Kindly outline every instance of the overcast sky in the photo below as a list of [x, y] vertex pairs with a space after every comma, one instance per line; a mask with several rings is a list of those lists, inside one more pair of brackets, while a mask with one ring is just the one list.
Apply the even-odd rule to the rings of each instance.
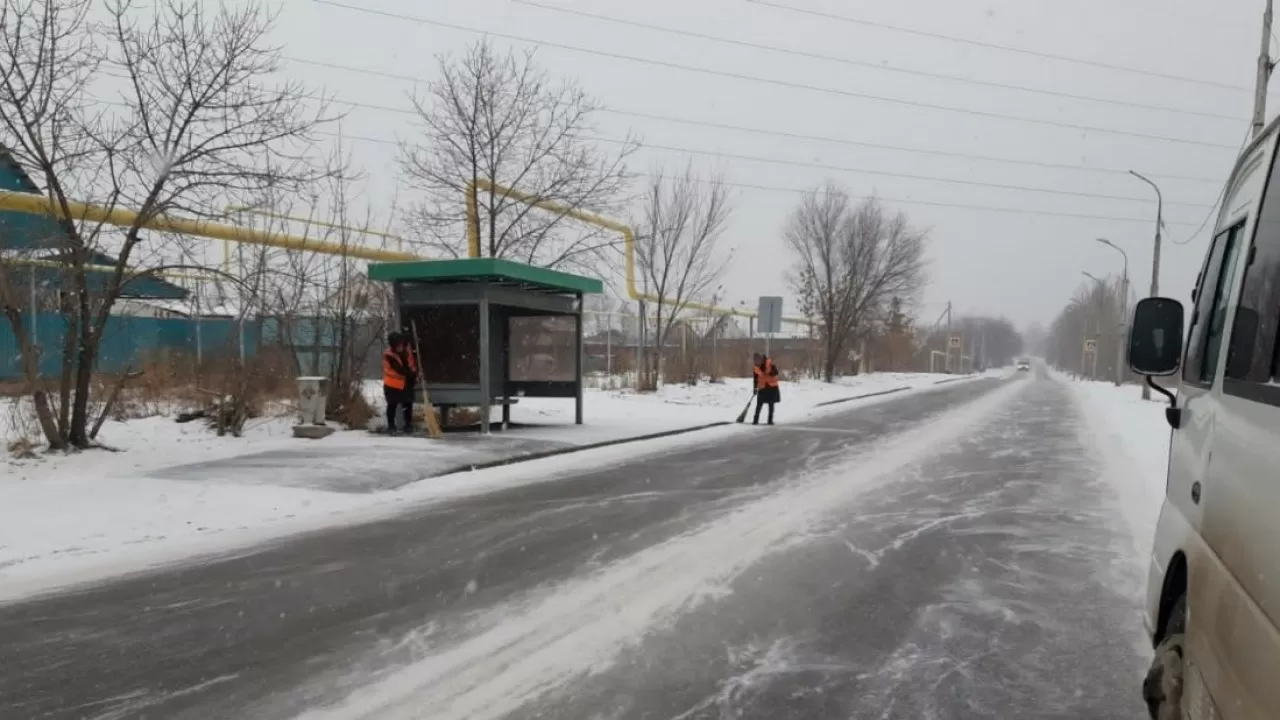
[[[344, 100], [387, 108], [352, 107], [341, 132], [390, 142], [354, 141], [353, 159], [369, 176], [365, 195], [384, 213], [399, 181], [394, 140], [413, 136], [413, 117], [405, 112], [413, 83], [311, 64], [324, 61], [428, 80], [436, 74], [436, 54], [460, 50], [488, 32], [500, 47], [527, 48], [543, 42], [536, 58], [552, 73], [573, 76], [611, 111], [597, 119], [601, 136], [622, 139], [630, 129], [649, 145], [631, 165], [642, 173], [658, 162], [723, 168], [734, 188], [735, 210], [724, 244], [737, 249], [725, 286], [730, 300], [752, 303], [761, 294], [788, 294], [784, 270], [790, 262], [779, 232], [800, 191], [832, 178], [857, 195], [877, 194], [930, 230], [929, 281], [918, 314], [930, 323], [950, 300], [958, 313], [1005, 314], [1020, 325], [1049, 321], [1082, 281], [1081, 271], [1118, 274], [1122, 257], [1093, 239], [1106, 236], [1129, 252], [1131, 279], [1140, 295], [1149, 287], [1155, 210], [1154, 192], [1125, 171], [1131, 168], [1155, 178], [1164, 192], [1167, 229], [1161, 276], [1162, 294], [1187, 297], [1210, 231], [1191, 236], [1208, 214], [1247, 131], [1261, 20], [1262, 0], [1123, 0], [994, 0], [963, 2], [952, 0], [685, 0], [336, 0], [346, 7], [309, 0], [287, 0], [276, 34], [290, 60], [288, 72]], [[827, 56], [815, 58], [685, 36], [616, 20]], [[649, 60], [766, 80], [733, 78], [639, 61]], [[957, 155], [1007, 158], [1019, 163], [972, 159]], [[1042, 92], [997, 88], [992, 84], [1020, 86]], [[1060, 55], [1088, 62], [1070, 62], [1041, 56]], [[708, 125], [756, 128], [765, 134]], [[563, 12], [592, 13], [612, 21]]]

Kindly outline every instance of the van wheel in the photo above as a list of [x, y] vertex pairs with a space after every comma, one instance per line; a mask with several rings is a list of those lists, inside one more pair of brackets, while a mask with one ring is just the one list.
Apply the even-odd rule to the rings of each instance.
[[1152, 664], [1143, 684], [1143, 694], [1152, 720], [1180, 720], [1183, 685], [1185, 625], [1186, 624], [1185, 595], [1176, 601], [1170, 614], [1164, 638], [1156, 648]]

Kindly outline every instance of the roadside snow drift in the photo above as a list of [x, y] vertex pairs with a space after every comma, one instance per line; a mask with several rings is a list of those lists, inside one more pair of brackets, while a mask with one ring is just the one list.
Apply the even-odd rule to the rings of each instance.
[[1163, 413], [1167, 403], [1159, 396], [1143, 401], [1139, 385], [1114, 386], [1110, 383], [1059, 379], [1069, 385], [1082, 418], [1087, 446], [1095, 449], [1103, 476], [1119, 498], [1121, 511], [1133, 536], [1135, 558], [1145, 568], [1165, 494], [1171, 433]]

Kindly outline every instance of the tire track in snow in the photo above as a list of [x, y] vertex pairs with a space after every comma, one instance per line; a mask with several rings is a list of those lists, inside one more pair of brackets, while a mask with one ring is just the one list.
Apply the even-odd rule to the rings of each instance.
[[304, 720], [429, 718], [480, 720], [505, 717], [545, 693], [573, 679], [606, 670], [621, 651], [644, 636], [646, 632], [724, 591], [733, 578], [835, 508], [882, 482], [890, 482], [899, 471], [946, 450], [957, 439], [980, 428], [999, 409], [1027, 387], [1029, 383], [1008, 383], [822, 471], [794, 476], [780, 490], [744, 506], [696, 530], [638, 552], [599, 571], [492, 611], [503, 620], [477, 635], [359, 689], [342, 702], [303, 714]]

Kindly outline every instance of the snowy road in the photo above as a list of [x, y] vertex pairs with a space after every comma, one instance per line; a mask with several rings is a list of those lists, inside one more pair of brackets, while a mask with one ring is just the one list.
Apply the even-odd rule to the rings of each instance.
[[1107, 489], [1095, 479], [1065, 386], [1025, 375], [1015, 380], [960, 383], [795, 425], [769, 429], [608, 469], [438, 505], [401, 518], [298, 538], [245, 556], [0, 608], [0, 718], [210, 718], [214, 717], [417, 718], [1141, 718], [1136, 689], [1144, 655], [1131, 546]]

